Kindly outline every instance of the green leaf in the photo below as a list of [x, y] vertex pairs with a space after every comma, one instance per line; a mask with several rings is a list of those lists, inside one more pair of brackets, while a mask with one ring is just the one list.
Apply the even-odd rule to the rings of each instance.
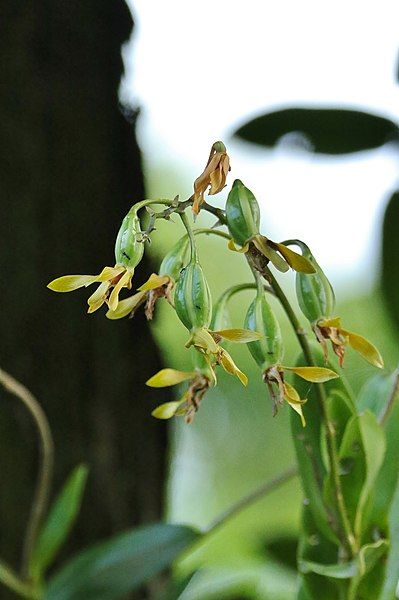
[[398, 331], [399, 325], [399, 263], [398, 259], [399, 253], [399, 238], [398, 234], [399, 228], [399, 191], [396, 191], [389, 200], [384, 216], [382, 236], [383, 240], [382, 251], [382, 268], [381, 285], [384, 298], [391, 317]]
[[332, 564], [323, 564], [316, 562], [303, 560], [299, 562], [299, 568], [302, 574], [313, 573], [334, 579], [351, 579], [350, 588], [352, 595], [348, 594], [348, 598], [356, 598], [353, 594], [356, 589], [361, 578], [373, 568], [379, 560], [386, 552], [389, 545], [386, 540], [380, 540], [374, 543], [365, 545], [361, 548], [357, 557], [349, 562]]
[[[374, 543], [364, 545], [360, 550], [356, 560], [357, 568], [357, 572], [350, 582], [348, 596], [348, 600], [354, 600], [359, 597], [363, 599], [369, 598], [373, 600], [378, 597], [377, 581], [375, 582], [372, 590], [368, 590], [369, 586], [368, 581], [364, 587], [365, 588], [364, 593], [359, 593], [359, 587], [362, 583], [362, 579], [379, 564], [381, 575], [384, 568], [384, 562], [381, 560], [386, 553], [389, 546], [387, 540], [381, 539]], [[366, 593], [371, 591], [370, 596]]]
[[298, 557], [298, 564], [304, 566], [304, 572], [300, 572], [300, 597], [309, 600], [336, 600], [341, 597], [345, 597], [341, 593], [343, 588], [347, 588], [347, 582], [340, 580], [326, 577], [315, 572], [306, 567], [314, 563], [325, 565], [334, 564], [338, 561], [338, 545], [332, 543], [320, 532], [314, 519], [309, 504], [304, 504], [302, 511], [302, 526]]
[[[359, 536], [365, 531], [368, 520], [367, 510], [372, 490], [383, 461], [385, 450], [385, 437], [383, 429], [378, 423], [374, 414], [367, 410], [362, 414], [351, 418], [347, 425], [339, 451], [341, 470], [341, 483], [346, 506], [350, 520], [354, 527], [355, 536]], [[329, 481], [326, 488], [326, 493], [331, 495], [331, 482]]]
[[337, 154], [351, 153], [379, 147], [390, 141], [398, 140], [398, 125], [390, 120], [368, 112], [347, 109], [327, 108], [290, 107], [264, 114], [244, 124], [236, 131], [234, 135], [252, 143], [268, 147], [274, 147], [284, 135], [302, 133], [305, 137], [305, 147], [314, 153]]
[[378, 421], [384, 416], [392, 396], [393, 391], [397, 384], [398, 372], [388, 373], [381, 372], [369, 378], [360, 391], [357, 401], [357, 407], [359, 412], [363, 412], [367, 409], [374, 413]]
[[120, 597], [137, 588], [167, 567], [171, 565], [178, 555], [201, 537], [200, 533], [191, 528], [185, 526], [159, 523], [134, 529], [85, 550], [69, 562], [51, 579], [44, 600], [112, 600]]
[[6, 564], [0, 560], [0, 582], [5, 586], [16, 593], [19, 596], [31, 600], [35, 597], [32, 593], [32, 591], [30, 587], [20, 580], [18, 575]]
[[356, 575], [358, 568], [355, 562], [353, 561], [347, 563], [331, 564], [326, 565], [310, 561], [300, 561], [299, 568], [302, 574], [313, 573], [335, 579], [350, 579]]
[[398, 480], [389, 515], [390, 550], [386, 567], [384, 586], [379, 600], [394, 600], [396, 597], [396, 592], [399, 580], [399, 480]]
[[[339, 543], [329, 524], [329, 519], [323, 498], [323, 487], [327, 472], [323, 456], [321, 441], [323, 428], [321, 413], [318, 406], [319, 402], [315, 385], [305, 381], [299, 377], [295, 377], [295, 387], [302, 398], [308, 398], [308, 402], [303, 406], [303, 410], [307, 425], [304, 429], [295, 415], [291, 415], [291, 425], [293, 437], [303, 489], [318, 530], [332, 542]], [[353, 399], [344, 379], [340, 377], [324, 383], [328, 403], [333, 404], [336, 411], [339, 411], [337, 397], [342, 401], [343, 418], [347, 419], [347, 413], [355, 414]], [[329, 363], [325, 365], [323, 353], [318, 346], [311, 347], [318, 366], [325, 366], [335, 370], [333, 365]], [[305, 358], [301, 355], [295, 364], [302, 365], [306, 363]]]
[[80, 508], [88, 472], [87, 466], [79, 465], [71, 474], [53, 505], [47, 518], [42, 528], [33, 553], [30, 566], [30, 574], [34, 580], [40, 579], [46, 569], [56, 557], [57, 553], [69, 534], [72, 528]]
[[359, 499], [355, 522], [355, 535], [360, 535], [365, 527], [365, 517], [363, 513], [367, 501], [372, 490], [378, 474], [383, 462], [386, 448], [386, 444], [384, 431], [377, 421], [374, 414], [367, 410], [359, 416], [359, 424], [365, 453], [367, 473], [365, 482]]

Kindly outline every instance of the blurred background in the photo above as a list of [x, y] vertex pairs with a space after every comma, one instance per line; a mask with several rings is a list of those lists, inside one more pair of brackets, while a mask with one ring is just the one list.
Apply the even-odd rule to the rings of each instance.
[[[84, 459], [91, 467], [88, 494], [76, 535], [66, 553], [120, 529], [166, 515], [169, 520], [204, 527], [233, 502], [294, 462], [287, 409], [272, 419], [271, 405], [258, 371], [245, 347], [233, 353], [251, 383], [245, 389], [220, 373], [220, 386], [206, 397], [193, 424], [156, 422], [150, 416], [152, 407], [170, 398], [170, 391], [146, 390], [144, 381], [162, 365], [184, 370], [191, 365], [182, 347], [187, 334], [170, 307], [161, 301], [150, 329], [141, 317], [111, 324], [101, 315], [84, 315], [85, 292], [54, 298], [44, 285], [55, 276], [75, 272], [94, 273], [112, 261], [113, 240], [120, 220], [131, 204], [145, 197], [190, 197], [193, 180], [202, 172], [212, 143], [222, 138], [231, 158], [230, 184], [238, 177], [256, 194], [262, 210], [262, 233], [275, 239], [301, 238], [308, 244], [333, 284], [338, 298], [337, 314], [343, 315], [348, 327], [370, 338], [380, 349], [390, 370], [399, 359], [395, 313], [381, 290], [382, 232], [385, 208], [398, 186], [399, 158], [398, 5], [395, 1], [322, 3], [314, 1], [238, 2], [128, 0], [131, 15], [123, 2], [49, 3], [41, 0], [19, 7], [5, 1], [2, 43], [4, 87], [1, 97], [4, 117], [1, 130], [5, 154], [2, 192], [2, 270], [10, 284], [3, 288], [2, 364], [34, 390], [47, 411], [56, 437], [57, 487], [73, 465]], [[178, 565], [181, 574], [200, 569], [184, 598], [293, 598], [295, 583], [295, 539], [301, 505], [300, 484], [294, 480], [244, 512]], [[25, 416], [4, 396], [1, 451], [3, 466], [0, 543], [14, 564], [35, 471], [35, 437]], [[222, 239], [200, 240], [200, 255], [215, 300], [228, 285], [251, 280], [243, 258], [228, 252]], [[136, 277], [140, 286], [181, 232], [181, 226], [161, 222]], [[373, 369], [349, 351], [344, 369], [353, 388], [358, 391]], [[232, 301], [232, 322], [239, 328], [252, 295], [246, 291]], [[280, 315], [286, 342], [286, 365], [294, 361], [298, 350], [287, 321]], [[390, 264], [395, 269], [398, 247], [387, 244]], [[292, 299], [294, 278], [287, 274], [283, 285]], [[223, 207], [225, 191], [211, 200]], [[136, 598], [153, 598], [147, 589]], [[200, 225], [213, 222], [200, 214]], [[392, 214], [398, 214], [397, 197]]]

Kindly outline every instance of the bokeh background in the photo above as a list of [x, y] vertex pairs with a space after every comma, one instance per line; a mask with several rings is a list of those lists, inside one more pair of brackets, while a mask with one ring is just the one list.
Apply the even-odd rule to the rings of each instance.
[[[275, 418], [259, 373], [245, 347], [233, 355], [250, 380], [247, 389], [221, 373], [219, 387], [207, 395], [192, 425], [153, 423], [149, 412], [157, 404], [170, 398], [169, 392], [145, 390], [144, 381], [161, 365], [182, 369], [191, 366], [183, 347], [187, 334], [166, 302], [158, 303], [156, 317], [148, 329], [142, 317], [125, 323], [103, 323], [103, 316], [95, 315], [88, 326], [82, 308], [84, 293], [61, 299], [39, 290], [54, 276], [75, 271], [94, 272], [112, 258], [112, 240], [120, 220], [132, 202], [147, 197], [190, 197], [193, 181], [202, 171], [212, 143], [219, 138], [226, 143], [232, 162], [230, 182], [239, 177], [256, 194], [262, 210], [262, 232], [274, 239], [301, 238], [310, 246], [332, 282], [338, 298], [337, 310], [349, 327], [371, 339], [380, 349], [390, 370], [399, 359], [397, 327], [387, 311], [380, 284], [383, 214], [398, 184], [399, 158], [397, 127], [399, 120], [399, 88], [397, 74], [399, 5], [392, 0], [327, 4], [315, 1], [239, 2], [128, 0], [135, 27], [123, 3], [72, 3], [69, 12], [59, 2], [28, 11], [8, 9], [8, 25], [16, 25], [20, 56], [6, 72], [12, 92], [7, 98], [5, 138], [18, 161], [22, 130], [33, 132], [22, 145], [25, 155], [22, 180], [14, 170], [6, 181], [7, 223], [3, 234], [8, 241], [3, 274], [15, 258], [10, 245], [16, 235], [34, 266], [30, 271], [19, 253], [17, 276], [13, 272], [15, 294], [5, 300], [8, 307], [19, 307], [15, 318], [4, 317], [3, 363], [33, 389], [43, 401], [55, 431], [60, 463], [56, 484], [71, 466], [83, 458], [93, 466], [84, 515], [70, 549], [125, 527], [165, 515], [169, 520], [205, 527], [234, 501], [295, 462], [286, 407]], [[295, 541], [301, 505], [299, 483], [294, 480], [245, 511], [177, 565], [179, 574], [198, 572], [182, 599], [292, 598], [295, 585]], [[253, 118], [291, 107], [345, 109], [378, 115], [377, 144], [362, 142], [370, 123], [344, 127], [342, 149], [349, 139], [359, 139], [359, 152], [319, 153], [315, 140], [287, 120], [276, 143], [255, 143], [234, 134]], [[200, 254], [214, 299], [229, 285], [251, 280], [243, 257], [228, 252], [222, 239], [201, 239]], [[15, 481], [22, 476], [25, 486], [13, 520], [26, 511], [34, 472], [34, 433], [9, 403], [2, 425], [8, 446], [23, 433], [29, 447], [17, 457], [23, 467], [15, 471], [11, 453], [3, 447], [6, 474]], [[143, 283], [182, 230], [178, 224], [161, 223], [153, 236], [146, 263], [137, 271], [138, 283]], [[358, 391], [373, 369], [348, 351], [344, 370], [353, 388]], [[252, 295], [246, 291], [232, 301], [232, 322], [239, 327]], [[286, 365], [294, 361], [298, 350], [288, 324], [277, 307], [286, 341]], [[11, 493], [2, 504], [2, 546], [13, 536], [6, 533]], [[26, 277], [24, 269], [28, 269], [31, 294], [19, 302]], [[294, 276], [286, 275], [283, 284], [293, 301]], [[255, 128], [267, 139], [267, 118]], [[228, 192], [223, 192], [212, 200], [221, 207]], [[33, 217], [28, 233], [21, 220]], [[33, 357], [39, 351], [43, 357], [39, 367]], [[213, 223], [201, 214], [198, 223]], [[26, 115], [22, 107], [33, 98]], [[153, 597], [148, 590], [137, 598]], [[10, 549], [11, 562], [18, 552]]]

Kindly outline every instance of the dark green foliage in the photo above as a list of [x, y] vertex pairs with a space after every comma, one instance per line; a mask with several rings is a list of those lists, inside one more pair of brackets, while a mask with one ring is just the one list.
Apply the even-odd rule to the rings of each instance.
[[286, 108], [262, 115], [244, 124], [236, 131], [234, 135], [247, 141], [266, 147], [274, 147], [283, 135], [301, 132], [305, 137], [310, 151], [327, 154], [341, 154], [350, 153], [377, 148], [388, 142], [399, 140], [399, 130], [397, 124], [381, 116], [361, 111], [348, 109], [303, 107], [299, 108]]
[[395, 192], [391, 197], [386, 208], [383, 224], [382, 265], [382, 273], [381, 286], [388, 310], [397, 330], [399, 329], [399, 192]]
[[111, 600], [116, 599], [137, 588], [169, 566], [180, 553], [200, 538], [200, 534], [194, 530], [185, 526], [166, 524], [155, 524], [150, 526], [139, 528], [120, 535], [108, 541], [85, 550], [73, 559], [56, 574], [50, 582], [44, 596], [44, 600]]

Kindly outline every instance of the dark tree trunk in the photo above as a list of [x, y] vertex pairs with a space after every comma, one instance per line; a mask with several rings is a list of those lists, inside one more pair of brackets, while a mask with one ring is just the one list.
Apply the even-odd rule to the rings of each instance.
[[[45, 287], [56, 276], [75, 273], [98, 273], [104, 265], [114, 265], [113, 244], [121, 220], [132, 203], [144, 197], [140, 156], [133, 125], [126, 122], [118, 107], [118, 88], [123, 69], [120, 49], [131, 33], [132, 19], [124, 2], [117, 0], [2, 0], [0, 11], [1, 86], [0, 97], [0, 127], [2, 159], [0, 189], [1, 213], [1, 266], [0, 365], [29, 387], [42, 403], [52, 427], [56, 448], [56, 484], [58, 488], [72, 468], [82, 460], [90, 465], [90, 476], [83, 509], [68, 552], [127, 527], [160, 518], [162, 510], [166, 448], [165, 425], [150, 417], [152, 403], [144, 381], [160, 367], [158, 354], [144, 319], [139, 315], [134, 321], [108, 321], [103, 314], [85, 315], [86, 301], [91, 289], [57, 296]], [[27, 414], [15, 401], [0, 390], [0, 461], [1, 465], [0, 522], [0, 556], [17, 566], [37, 467], [36, 436]], [[140, 283], [150, 272], [146, 261], [138, 270]]]

